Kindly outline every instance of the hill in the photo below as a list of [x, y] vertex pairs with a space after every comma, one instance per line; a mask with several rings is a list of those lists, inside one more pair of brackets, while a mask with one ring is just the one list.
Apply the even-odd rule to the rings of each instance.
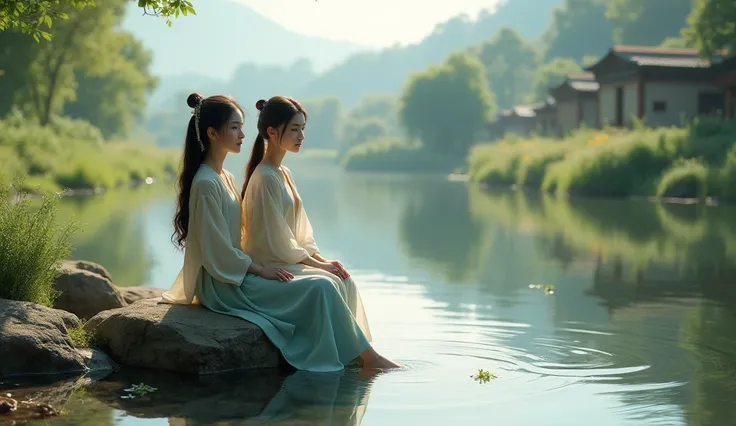
[[170, 28], [159, 18], [143, 15], [136, 2], [131, 1], [122, 28], [131, 32], [151, 50], [154, 58], [152, 72], [162, 77], [183, 74], [199, 74], [213, 78], [229, 79], [238, 65], [247, 62], [256, 62], [262, 65], [288, 65], [303, 57], [308, 57], [315, 70], [326, 70], [352, 54], [368, 48], [351, 43], [301, 35], [287, 29], [256, 12], [246, 5], [230, 0], [208, 0], [196, 3], [197, 16], [178, 17]]

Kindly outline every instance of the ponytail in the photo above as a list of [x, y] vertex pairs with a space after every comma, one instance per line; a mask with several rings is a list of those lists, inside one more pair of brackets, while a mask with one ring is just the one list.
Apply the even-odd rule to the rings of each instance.
[[260, 164], [263, 159], [265, 151], [265, 142], [263, 136], [259, 133], [254, 142], [249, 160], [246, 166], [244, 183], [241, 194], [241, 200], [244, 200], [247, 186], [251, 177], [254, 172], [256, 167]]

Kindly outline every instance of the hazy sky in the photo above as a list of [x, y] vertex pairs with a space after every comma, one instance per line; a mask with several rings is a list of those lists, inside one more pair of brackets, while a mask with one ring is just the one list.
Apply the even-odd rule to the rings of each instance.
[[340, 40], [345, 40], [372, 46], [388, 46], [397, 42], [406, 43], [418, 41], [431, 32], [435, 25], [461, 13], [466, 13], [475, 20], [477, 12], [483, 9], [492, 8], [503, 0], [258, 0], [234, 0], [244, 3], [276, 22], [298, 33]]

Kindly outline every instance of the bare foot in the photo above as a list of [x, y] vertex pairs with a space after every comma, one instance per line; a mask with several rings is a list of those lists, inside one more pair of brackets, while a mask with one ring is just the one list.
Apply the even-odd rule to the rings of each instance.
[[368, 359], [364, 360], [362, 368], [366, 369], [395, 369], [402, 368], [402, 366], [380, 355], [376, 355], [375, 357]]

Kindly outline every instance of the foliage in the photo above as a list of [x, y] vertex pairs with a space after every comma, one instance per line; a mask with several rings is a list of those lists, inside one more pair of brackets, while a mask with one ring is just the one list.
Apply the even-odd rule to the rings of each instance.
[[[95, 7], [69, 11], [67, 20], [56, 25], [56, 38], [46, 43], [28, 46], [8, 46], [10, 59], [16, 56], [25, 57], [27, 47], [33, 51], [30, 61], [13, 62], [10, 67], [16, 77], [14, 94], [9, 101], [17, 101], [24, 110], [44, 125], [48, 124], [52, 116], [61, 113], [69, 102], [78, 101], [71, 108], [75, 116], [92, 119], [108, 136], [124, 133], [143, 108], [145, 100], [144, 93], [156, 83], [148, 73], [151, 57], [133, 37], [126, 33], [122, 33], [116, 28], [123, 16], [127, 0], [109, 0]], [[77, 89], [78, 74], [82, 82]]]
[[342, 165], [345, 170], [352, 171], [393, 172], [441, 172], [448, 173], [455, 168], [456, 164], [454, 164], [444, 156], [436, 154], [423, 148], [421, 144], [417, 142], [413, 143], [393, 138], [384, 138], [370, 141], [352, 148], [345, 154], [342, 160]]
[[670, 37], [678, 37], [692, 9], [692, 0], [609, 0], [606, 16], [614, 25], [614, 42], [621, 44], [644, 45], [658, 45]]
[[538, 68], [535, 77], [534, 84], [535, 100], [540, 101], [546, 100], [549, 96], [549, 89], [562, 83], [569, 73], [580, 72], [583, 70], [576, 61], [570, 58], [555, 58], [550, 62], [545, 64]]
[[76, 224], [71, 221], [60, 223], [56, 222], [57, 206], [57, 197], [46, 194], [38, 201], [30, 199], [19, 183], [11, 185], [0, 184], [0, 298], [21, 301], [27, 301], [51, 306], [54, 298], [53, 282], [57, 275], [60, 264], [71, 252], [71, 237], [76, 230]]
[[454, 53], [444, 63], [432, 67], [425, 71], [415, 74], [408, 82], [402, 95], [399, 110], [400, 119], [411, 136], [419, 138], [426, 149], [434, 153], [465, 154], [470, 145], [474, 142], [495, 109], [494, 98], [484, 78], [484, 67], [478, 59], [466, 53]]
[[[14, 30], [30, 35], [38, 42], [41, 38], [51, 41], [53, 36], [51, 32], [54, 25], [69, 19], [70, 10], [80, 10], [92, 8], [105, 4], [105, 1], [85, 0], [5, 0], [0, 3], [0, 31]], [[166, 17], [167, 25], [171, 26], [171, 18], [196, 13], [189, 0], [138, 0], [138, 6], [144, 9], [144, 13]]]
[[736, 121], [722, 122], [712, 119], [695, 120], [685, 128], [640, 129], [632, 131], [617, 129], [606, 129], [599, 131], [581, 129], [562, 140], [540, 138], [511, 143], [504, 141], [474, 147], [469, 157], [469, 173], [472, 180], [489, 184], [522, 185], [540, 188], [546, 192], [592, 196], [626, 196], [639, 195], [691, 197], [716, 196], [733, 200], [736, 191], [732, 182], [736, 176], [736, 142], [733, 137]]
[[719, 49], [727, 49], [733, 54], [736, 49], [736, 7], [736, 2], [729, 0], [694, 0], [694, 7], [688, 18], [688, 26], [683, 32], [684, 38], [697, 47], [705, 57], [710, 56]]
[[700, 160], [692, 158], [693, 159], [675, 161], [663, 174], [656, 188], [656, 196], [661, 197], [694, 198], [704, 198], [708, 191], [708, 183], [709, 171], [707, 165]]
[[351, 148], [365, 143], [371, 140], [389, 137], [389, 128], [385, 121], [379, 118], [370, 116], [361, 118], [352, 118], [345, 121], [342, 131], [342, 140], [339, 149], [340, 156], [346, 154]]
[[503, 109], [509, 108], [525, 100], [531, 89], [534, 77], [534, 72], [539, 64], [536, 52], [531, 45], [527, 44], [516, 31], [505, 26], [498, 32], [496, 36], [481, 45], [478, 49], [478, 55], [485, 68], [487, 79], [499, 107]]
[[307, 143], [310, 148], [327, 149], [334, 149], [339, 145], [338, 138], [340, 121], [342, 113], [342, 108], [341, 101], [336, 97], [330, 97], [317, 100], [304, 102], [304, 106], [309, 116], [306, 131]]
[[87, 348], [91, 347], [95, 339], [95, 335], [91, 332], [85, 329], [85, 321], [76, 326], [68, 327], [67, 330], [69, 336], [73, 343], [76, 348]]
[[606, 2], [602, 0], [565, 0], [564, 5], [554, 11], [552, 22], [543, 37], [544, 43], [544, 60], [549, 61], [558, 57], [569, 57], [579, 61], [585, 56], [605, 52], [612, 43], [613, 25], [606, 17]]
[[42, 185], [45, 190], [111, 188], [131, 183], [137, 183], [150, 176], [163, 178], [175, 171], [177, 158], [176, 152], [140, 144], [121, 142], [107, 142], [97, 128], [84, 121], [65, 118], [54, 118], [48, 126], [40, 126], [36, 121], [25, 119], [21, 114], [15, 114], [5, 120], [0, 120], [0, 155], [13, 166], [0, 172], [0, 178], [12, 179], [16, 176], [24, 176], [26, 187]]

